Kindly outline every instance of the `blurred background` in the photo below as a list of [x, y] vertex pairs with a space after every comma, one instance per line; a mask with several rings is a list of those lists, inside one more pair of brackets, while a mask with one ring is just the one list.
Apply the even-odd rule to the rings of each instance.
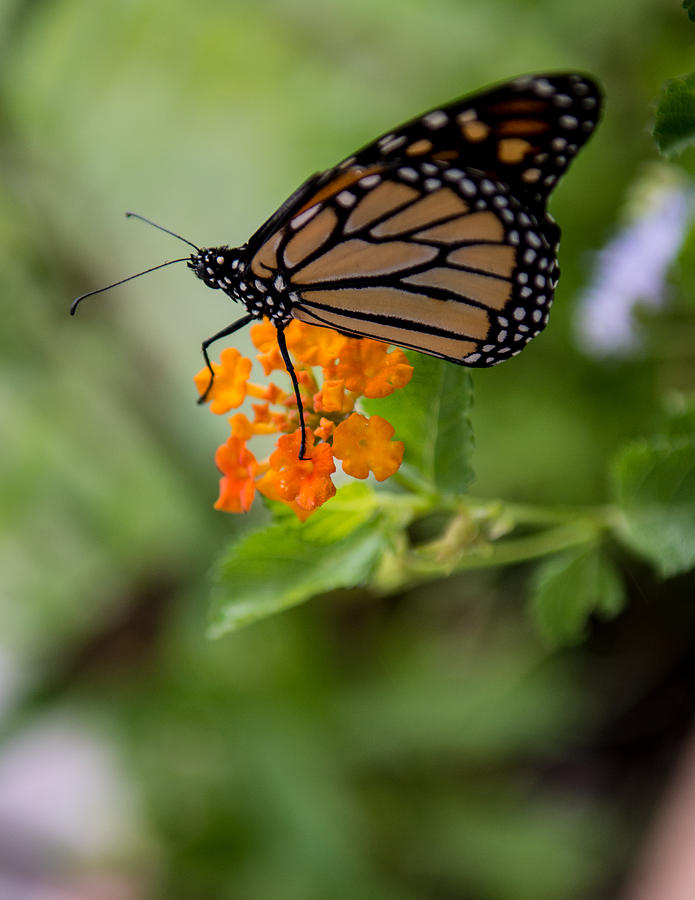
[[[215, 643], [205, 639], [208, 571], [230, 536], [258, 522], [213, 511], [218, 476], [212, 458], [228, 424], [196, 407], [192, 376], [201, 367], [200, 342], [236, 316], [227, 298], [203, 289], [181, 265], [86, 301], [75, 320], [66, 314], [73, 296], [181, 254], [179, 242], [122, 215], [127, 208], [151, 217], [202, 246], [242, 243], [308, 174], [328, 167], [392, 125], [463, 93], [524, 72], [577, 69], [597, 76], [608, 95], [604, 121], [550, 204], [563, 229], [560, 284], [550, 328], [510, 365], [475, 374], [476, 495], [533, 503], [600, 503], [605, 499], [607, 462], [621, 442], [653, 430], [669, 397], [695, 384], [693, 299], [683, 289], [643, 325], [644, 341], [596, 356], [582, 349], [598, 252], [626, 223], [647, 188], [667, 183], [687, 195], [687, 171], [659, 163], [647, 128], [663, 80], [694, 67], [693, 33], [677, 0], [634, 0], [630, 3], [493, 0], [260, 0], [254, 4], [216, 0], [0, 0], [0, 276], [2, 283], [0, 534], [0, 893], [2, 900], [335, 899], [610, 900], [630, 878], [690, 726], [694, 682], [692, 576], [661, 582], [632, 558], [621, 561], [630, 589], [629, 609], [611, 625], [597, 623], [581, 648], [551, 653], [534, 634], [525, 609], [528, 568], [468, 574], [387, 599], [340, 591]], [[250, 354], [247, 334], [234, 344]]]

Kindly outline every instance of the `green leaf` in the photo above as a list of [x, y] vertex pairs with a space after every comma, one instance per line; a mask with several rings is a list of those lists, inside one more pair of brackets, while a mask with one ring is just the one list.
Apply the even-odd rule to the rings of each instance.
[[414, 368], [413, 377], [407, 386], [386, 398], [364, 402], [365, 409], [371, 414], [377, 414], [388, 420], [395, 428], [395, 438], [403, 441], [405, 445], [403, 469], [406, 474], [415, 475], [428, 486], [444, 493], [463, 493], [475, 477], [470, 462], [474, 446], [473, 435], [469, 415], [473, 400], [472, 379], [465, 367], [409, 351], [408, 356]]
[[653, 135], [661, 153], [669, 156], [677, 154], [695, 143], [695, 73], [691, 73], [666, 82], [657, 107]]
[[613, 465], [614, 491], [625, 517], [623, 540], [632, 550], [650, 560], [663, 576], [670, 576], [690, 570], [695, 564], [695, 439], [691, 436], [663, 436], [630, 444], [619, 453]]
[[539, 632], [549, 645], [556, 647], [576, 644], [585, 636], [587, 621], [590, 615], [597, 614], [606, 619], [613, 618], [622, 610], [625, 600], [622, 579], [611, 562], [603, 556], [597, 546], [589, 549], [567, 551], [550, 558], [537, 567], [531, 585], [531, 610]]
[[350, 587], [366, 582], [382, 557], [388, 538], [371, 500], [373, 493], [364, 485], [351, 485], [339, 491], [330, 503], [320, 509], [304, 525], [294, 518], [280, 521], [235, 541], [219, 561], [215, 569], [209, 634], [216, 637], [303, 602], [318, 594], [341, 587]]
[[683, 0], [683, 7], [687, 12], [688, 17], [691, 21], [695, 22], [695, 0]]

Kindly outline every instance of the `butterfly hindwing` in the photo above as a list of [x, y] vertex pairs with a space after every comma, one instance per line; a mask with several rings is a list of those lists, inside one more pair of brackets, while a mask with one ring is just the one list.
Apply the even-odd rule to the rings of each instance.
[[341, 183], [341, 189], [300, 210], [261, 247], [250, 265], [259, 278], [276, 271], [292, 291], [293, 316], [305, 322], [335, 328], [347, 334], [371, 337], [472, 366], [490, 366], [518, 353], [545, 325], [556, 278], [553, 235], [547, 235], [544, 221], [525, 209], [508, 186], [474, 171], [466, 173], [443, 162], [422, 162], [387, 166]]

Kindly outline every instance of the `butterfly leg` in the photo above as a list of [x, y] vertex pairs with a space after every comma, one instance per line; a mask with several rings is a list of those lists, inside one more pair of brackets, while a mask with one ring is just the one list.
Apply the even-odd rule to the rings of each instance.
[[204, 341], [202, 344], [202, 351], [206, 365], [210, 373], [210, 380], [203, 394], [199, 397], [197, 402], [201, 404], [205, 402], [213, 385], [215, 374], [210, 361], [207, 351], [210, 345], [220, 339], [229, 335], [246, 326], [253, 320], [254, 316], [248, 315], [228, 326]]
[[305, 456], [306, 446], [306, 428], [304, 418], [304, 412], [296, 373], [288, 352], [283, 326], [277, 326], [277, 339], [281, 354], [287, 370], [291, 378], [298, 408], [301, 431], [301, 439], [299, 457], [300, 460], [309, 459]]

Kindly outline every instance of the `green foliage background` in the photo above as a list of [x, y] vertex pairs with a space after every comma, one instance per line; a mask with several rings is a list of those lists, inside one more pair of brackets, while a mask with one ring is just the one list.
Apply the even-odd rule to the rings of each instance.
[[[498, 900], [611, 898], [629, 870], [691, 713], [695, 523], [692, 392], [695, 387], [692, 238], [682, 251], [678, 300], [650, 326], [647, 353], [631, 361], [598, 363], [579, 353], [571, 337], [576, 295], [591, 273], [592, 255], [614, 232], [628, 189], [658, 151], [648, 132], [663, 81], [695, 68], [692, 31], [678, 3], [532, 0], [358, 0], [354, 2], [178, 0], [6, 0], [0, 7], [0, 268], [3, 303], [1, 344], [0, 599], [2, 647], [22, 676], [0, 723], [5, 747], [33, 723], [58, 714], [87, 724], [106, 739], [120, 760], [138, 811], [130, 839], [99, 859], [75, 852], [40, 863], [46, 879], [95, 869], [125, 880], [135, 898], [390, 898], [448, 897]], [[554, 69], [588, 71], [603, 83], [608, 100], [604, 122], [555, 195], [551, 210], [562, 225], [561, 280], [549, 329], [510, 365], [475, 373], [473, 482], [475, 522], [522, 525], [521, 540], [535, 540], [531, 512], [552, 521], [555, 507], [581, 507], [536, 569], [518, 548], [493, 568], [449, 553], [458, 531], [445, 531], [436, 558], [410, 560], [409, 579], [393, 573], [404, 523], [414, 544], [441, 536], [443, 509], [423, 506], [415, 521], [403, 500], [373, 502], [367, 488], [354, 486], [300, 531], [281, 517], [268, 533], [262, 508], [243, 519], [216, 513], [214, 451], [227, 426], [195, 406], [192, 376], [200, 367], [199, 343], [233, 318], [229, 303], [174, 267], [87, 302], [75, 321], [66, 316], [72, 296], [179, 254], [175, 241], [121, 217], [133, 208], [202, 244], [239, 243], [311, 172], [326, 167], [385, 128], [455, 95], [516, 74]], [[666, 152], [683, 147], [691, 131], [673, 84], [655, 134]], [[212, 581], [214, 633], [259, 617], [264, 609], [326, 595], [215, 642], [205, 636]], [[459, 469], [441, 444], [438, 490], [455, 491], [471, 481], [467, 459]], [[378, 568], [371, 591], [353, 586]], [[604, 513], [609, 502], [619, 503], [625, 519]], [[690, 174], [690, 150], [678, 162]]]

